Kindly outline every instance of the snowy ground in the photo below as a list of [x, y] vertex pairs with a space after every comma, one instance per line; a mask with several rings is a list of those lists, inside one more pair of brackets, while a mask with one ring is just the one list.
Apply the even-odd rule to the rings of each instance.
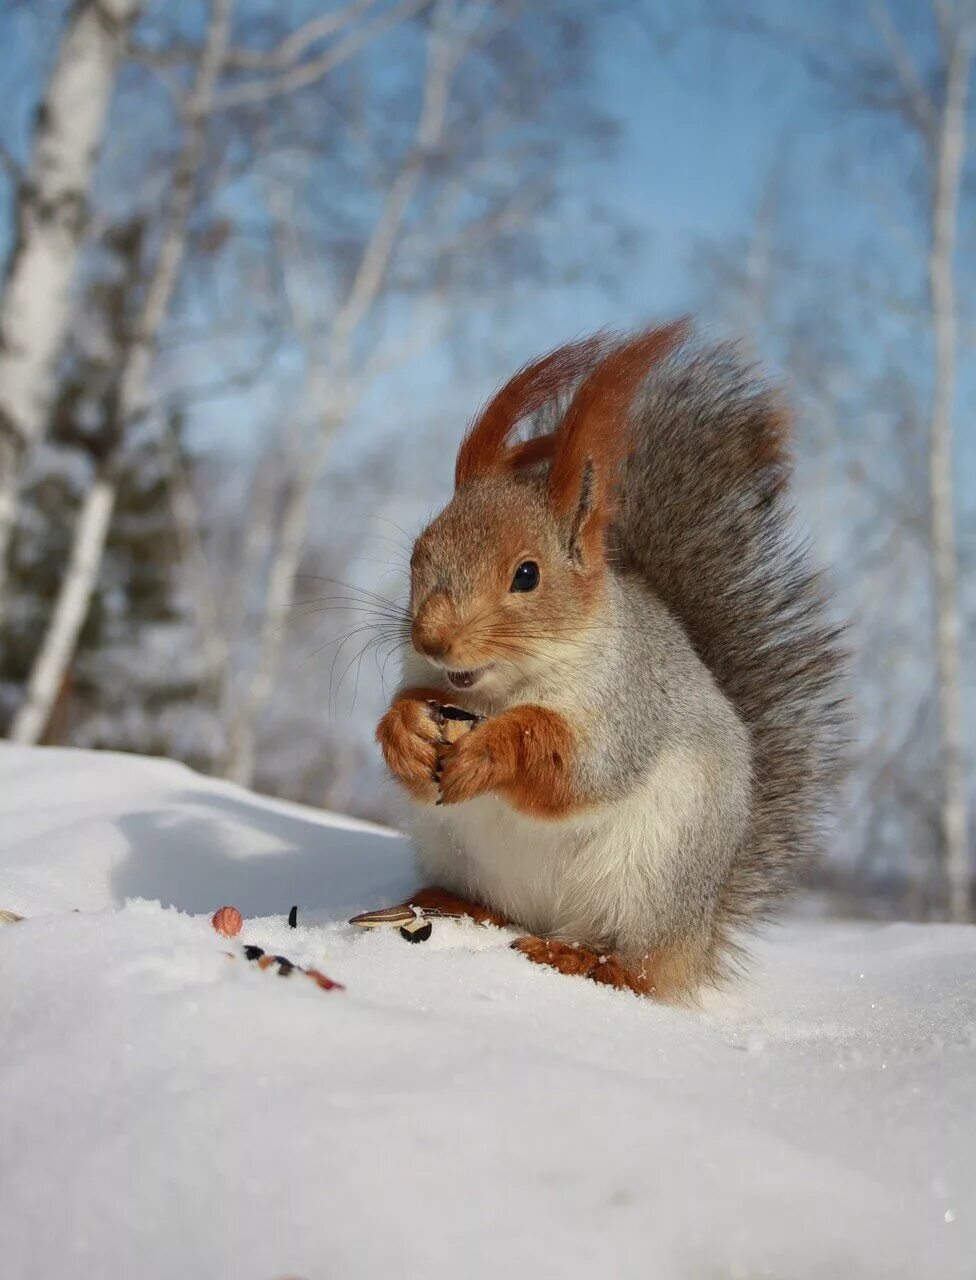
[[[760, 944], [751, 981], [695, 1013], [679, 1012], [538, 970], [507, 950], [504, 933], [442, 923], [426, 945], [354, 931], [340, 921], [355, 908], [393, 899], [414, 886], [406, 842], [379, 829], [258, 798], [173, 765], [119, 756], [0, 748], [0, 906], [31, 918], [0, 929], [0, 1272], [5, 1280], [250, 1280], [523, 1275], [667, 1280], [973, 1277], [976, 1265], [976, 928], [788, 924]], [[259, 972], [210, 929], [209, 913], [227, 901], [248, 914], [243, 939], [321, 967], [347, 989], [323, 993], [306, 979]], [[291, 931], [283, 915], [296, 902], [304, 924]]]

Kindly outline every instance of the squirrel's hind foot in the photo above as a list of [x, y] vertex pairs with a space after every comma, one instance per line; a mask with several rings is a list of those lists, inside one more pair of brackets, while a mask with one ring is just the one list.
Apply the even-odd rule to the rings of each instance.
[[596, 982], [643, 996], [654, 996], [656, 992], [651, 966], [629, 966], [615, 953], [603, 953], [588, 946], [529, 935], [515, 940], [510, 946], [532, 962], [550, 967], [565, 975], [586, 977]]

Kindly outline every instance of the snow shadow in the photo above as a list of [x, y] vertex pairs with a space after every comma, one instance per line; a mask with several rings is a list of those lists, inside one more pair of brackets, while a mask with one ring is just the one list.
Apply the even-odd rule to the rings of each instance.
[[126, 813], [114, 819], [129, 844], [129, 853], [112, 875], [112, 889], [120, 901], [139, 896], [195, 914], [213, 911], [219, 904], [233, 904], [248, 916], [284, 914], [296, 903], [302, 912], [314, 910], [326, 918], [344, 918], [366, 907], [389, 904], [409, 894], [417, 883], [409, 844], [405, 837], [328, 825], [269, 808], [265, 803], [194, 790], [176, 794], [164, 808]]

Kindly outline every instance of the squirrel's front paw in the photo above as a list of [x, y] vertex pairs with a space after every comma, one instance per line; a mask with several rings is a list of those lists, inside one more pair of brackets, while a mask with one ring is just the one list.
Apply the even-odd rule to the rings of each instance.
[[444, 804], [458, 804], [494, 790], [507, 781], [510, 775], [507, 758], [510, 754], [500, 736], [495, 724], [490, 722], [477, 726], [440, 754], [440, 802]]
[[396, 700], [381, 720], [377, 728], [376, 736], [388, 768], [395, 778], [404, 785], [415, 799], [433, 803], [437, 797], [438, 749], [442, 742], [441, 730], [432, 713], [430, 699], [437, 696], [436, 691], [410, 690]]

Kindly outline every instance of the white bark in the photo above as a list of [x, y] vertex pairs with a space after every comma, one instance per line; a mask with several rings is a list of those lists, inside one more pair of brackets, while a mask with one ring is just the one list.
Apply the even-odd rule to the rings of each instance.
[[[212, 0], [208, 29], [184, 115], [184, 137], [175, 167], [169, 204], [165, 212], [157, 257], [120, 375], [118, 415], [123, 439], [128, 426], [146, 410], [149, 396], [151, 368], [156, 342], [172, 300], [184, 254], [187, 222], [192, 208], [196, 178], [205, 153], [206, 121], [227, 47], [233, 0]], [[49, 626], [31, 674], [23, 726], [17, 716], [13, 729], [19, 742], [39, 741], [71, 661], [97, 580], [116, 495], [112, 468], [107, 466], [85, 499], [76, 527], [73, 552]]]
[[277, 677], [286, 630], [282, 622], [291, 603], [307, 528], [311, 501], [341, 417], [334, 413], [321, 423], [312, 454], [302, 458], [286, 500], [277, 543], [269, 570], [263, 601], [257, 657], [244, 695], [229, 724], [224, 775], [230, 780], [245, 786], [252, 782], [255, 763], [256, 728], [272, 694]]
[[37, 112], [30, 164], [17, 192], [17, 226], [0, 305], [0, 605], [10, 535], [15, 518], [19, 480], [31, 447], [41, 437], [53, 391], [54, 361], [68, 323], [71, 289], [87, 220], [89, 192], [125, 39], [142, 6], [140, 0], [76, 0], [70, 11], [55, 63]]
[[230, 655], [222, 608], [208, 564], [202, 536], [202, 524], [190, 477], [183, 465], [177, 441], [169, 429], [165, 429], [163, 445], [168, 467], [167, 493], [180, 560], [187, 570], [201, 639], [203, 663], [206, 684], [219, 696], [226, 681]]
[[300, 321], [303, 309], [297, 289], [292, 309], [309, 366], [307, 404], [326, 401], [330, 409], [320, 418], [311, 455], [302, 457], [286, 499], [278, 541], [268, 575], [263, 602], [257, 655], [251, 677], [228, 730], [225, 777], [246, 786], [253, 780], [257, 728], [276, 684], [286, 632], [283, 620], [292, 601], [311, 501], [339, 426], [349, 407], [351, 396], [350, 354], [353, 335], [379, 297], [409, 208], [424, 171], [424, 159], [438, 144], [445, 128], [450, 85], [459, 57], [459, 43], [447, 32], [450, 4], [437, 5], [429, 37], [423, 98], [414, 137], [400, 169], [389, 188], [347, 294], [330, 324], [325, 369], [317, 352], [318, 342]]
[[76, 524], [73, 546], [54, 610], [30, 676], [26, 698], [13, 720], [10, 736], [13, 741], [24, 744], [35, 744], [41, 739], [67, 671], [88, 612], [91, 597], [98, 574], [116, 495], [115, 482], [107, 475], [98, 475], [86, 494]]
[[961, 661], [961, 635], [953, 485], [953, 417], [957, 339], [954, 264], [960, 185], [966, 145], [966, 101], [972, 63], [969, 35], [961, 21], [947, 52], [944, 101], [935, 142], [929, 266], [929, 285], [935, 351], [929, 446], [931, 543], [934, 581], [937, 662], [941, 732], [942, 800], [942, 831], [951, 920], [963, 922], [970, 918], [971, 875]]

